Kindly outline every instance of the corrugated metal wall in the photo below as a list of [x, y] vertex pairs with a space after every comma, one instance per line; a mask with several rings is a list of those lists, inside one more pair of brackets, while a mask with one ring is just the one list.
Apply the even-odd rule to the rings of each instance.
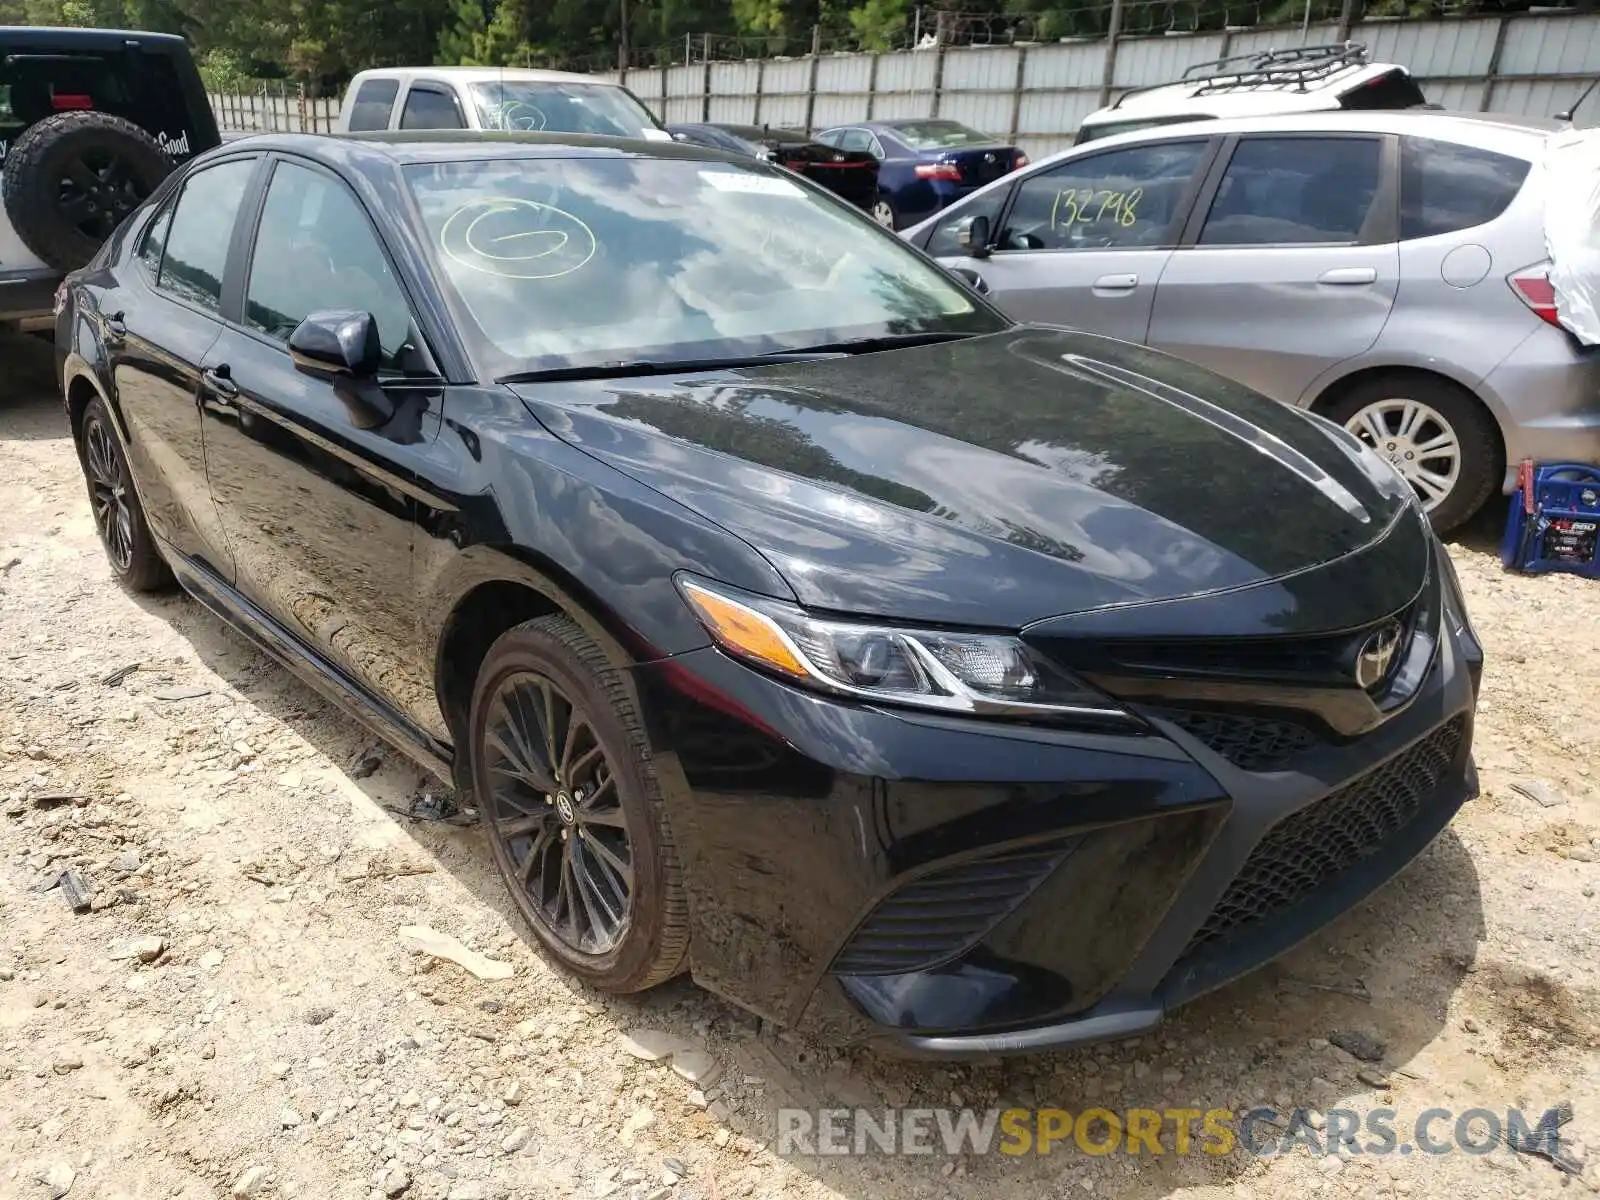
[[[708, 121], [819, 129], [862, 120], [936, 115], [955, 119], [1017, 143], [1035, 157], [1069, 146], [1082, 118], [1122, 89], [1172, 80], [1189, 64], [1230, 54], [1339, 40], [1334, 25], [1314, 25], [1305, 33], [1296, 28], [1123, 38], [1114, 45], [1100, 39], [1020, 46], [989, 46], [735, 62], [698, 63], [608, 75], [623, 82], [668, 123]], [[1600, 66], [1600, 16], [1538, 13], [1425, 22], [1371, 20], [1353, 25], [1348, 36], [1367, 45], [1374, 60], [1404, 63], [1422, 80], [1429, 98], [1450, 108], [1547, 117], [1569, 105]], [[1599, 95], [1579, 115], [1579, 124], [1594, 124]], [[1114, 55], [1110, 92], [1105, 87], [1107, 55]]]

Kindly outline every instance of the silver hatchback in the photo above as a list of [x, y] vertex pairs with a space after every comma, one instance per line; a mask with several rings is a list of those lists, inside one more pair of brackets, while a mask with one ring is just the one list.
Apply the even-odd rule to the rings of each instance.
[[1520, 459], [1600, 461], [1600, 347], [1585, 347], [1560, 324], [1549, 279], [1543, 226], [1545, 141], [1558, 125], [1501, 117], [1410, 110], [1241, 118], [1162, 127], [1088, 143], [1004, 179], [901, 234], [968, 278], [1017, 319], [1069, 326], [1151, 345], [1225, 374], [1285, 403], [1310, 408], [1339, 422], [1384, 453], [1415, 488], [1438, 529], [1450, 529], [1472, 516], [1498, 487], [1510, 491]]

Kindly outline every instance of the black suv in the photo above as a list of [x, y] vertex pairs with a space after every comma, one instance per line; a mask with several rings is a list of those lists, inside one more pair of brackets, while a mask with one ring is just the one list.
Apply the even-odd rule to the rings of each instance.
[[55, 289], [63, 273], [84, 265], [127, 214], [154, 190], [178, 162], [220, 144], [217, 125], [186, 42], [180, 37], [131, 31], [0, 27], [0, 325], [49, 327]]

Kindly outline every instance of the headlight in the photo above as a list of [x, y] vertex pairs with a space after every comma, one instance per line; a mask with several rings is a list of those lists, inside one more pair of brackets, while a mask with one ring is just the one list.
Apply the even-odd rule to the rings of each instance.
[[1445, 587], [1445, 609], [1456, 634], [1467, 634], [1476, 642], [1476, 636], [1471, 624], [1457, 572], [1452, 559], [1443, 543], [1429, 531], [1434, 538], [1435, 556], [1439, 563]]
[[982, 715], [1076, 716], [1131, 723], [1134, 719], [1118, 705], [1043, 659], [1021, 640], [1010, 636], [912, 629], [820, 618], [790, 604], [679, 576], [676, 582], [682, 595], [720, 647], [735, 656], [821, 690], [871, 700]]

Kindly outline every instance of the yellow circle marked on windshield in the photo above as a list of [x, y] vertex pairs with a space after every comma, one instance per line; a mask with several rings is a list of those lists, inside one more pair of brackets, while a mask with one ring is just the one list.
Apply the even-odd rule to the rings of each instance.
[[519, 198], [487, 197], [465, 204], [447, 219], [439, 232], [441, 250], [453, 261], [466, 268], [498, 277], [528, 280], [546, 280], [560, 278], [580, 270], [592, 260], [599, 246], [593, 232], [580, 218], [554, 206]]

